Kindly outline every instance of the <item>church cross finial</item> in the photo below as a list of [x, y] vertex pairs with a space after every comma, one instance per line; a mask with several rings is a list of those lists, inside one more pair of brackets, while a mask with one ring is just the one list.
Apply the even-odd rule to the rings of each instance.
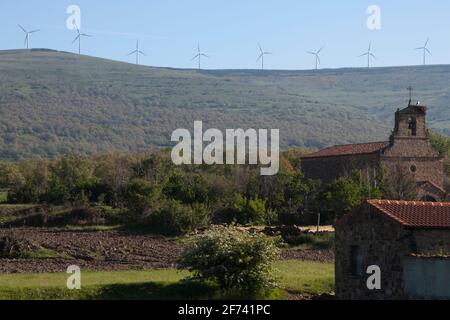
[[410, 86], [406, 89], [409, 91], [409, 106], [412, 102], [412, 96], [413, 88], [414, 87]]

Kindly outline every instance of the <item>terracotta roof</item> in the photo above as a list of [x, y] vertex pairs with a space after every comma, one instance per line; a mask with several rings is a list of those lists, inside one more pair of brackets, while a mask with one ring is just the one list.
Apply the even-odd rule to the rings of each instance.
[[339, 145], [327, 148], [311, 154], [304, 156], [304, 158], [312, 158], [327, 157], [345, 155], [357, 155], [374, 153], [381, 150], [385, 148], [389, 145], [389, 142], [374, 142], [372, 143], [353, 144], [345, 145]]
[[445, 229], [450, 229], [450, 202], [416, 202], [385, 200], [369, 200], [368, 202], [372, 207], [376, 208], [376, 212], [384, 215], [402, 225], [409, 228], [413, 228], [426, 229], [430, 228]]

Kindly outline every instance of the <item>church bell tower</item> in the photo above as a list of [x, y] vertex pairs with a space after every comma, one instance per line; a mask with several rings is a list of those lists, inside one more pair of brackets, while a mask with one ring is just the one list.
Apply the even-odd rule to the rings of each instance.
[[413, 138], [424, 139], [428, 138], [428, 132], [426, 128], [426, 119], [427, 107], [417, 102], [417, 104], [411, 104], [411, 101], [406, 109], [398, 110], [395, 114], [395, 127], [393, 133], [393, 138]]

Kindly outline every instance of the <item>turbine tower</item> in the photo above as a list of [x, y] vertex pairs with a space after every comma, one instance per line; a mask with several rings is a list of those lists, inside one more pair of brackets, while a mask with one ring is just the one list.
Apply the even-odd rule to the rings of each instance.
[[31, 34], [35, 33], [40, 31], [41, 30], [36, 30], [28, 31], [19, 24], [18, 26], [19, 26], [21, 30], [25, 33], [25, 38], [24, 45], [26, 45], [26, 49], [29, 49], [29, 41]]
[[376, 60], [377, 58], [371, 51], [372, 47], [372, 43], [370, 43], [369, 46], [368, 51], [359, 56], [360, 57], [367, 56], [367, 68], [370, 68], [370, 59], [373, 58]]
[[267, 52], [263, 51], [263, 50], [260, 44], [258, 44], [259, 50], [260, 50], [260, 54], [257, 60], [257, 62], [261, 60], [261, 69], [264, 70], [264, 57], [265, 55], [269, 55], [273, 53], [269, 52]]
[[197, 55], [194, 56], [191, 60], [191, 61], [197, 59], [198, 59], [198, 69], [201, 70], [201, 58], [203, 57], [210, 58], [209, 56], [202, 52], [200, 48], [200, 44], [198, 42], [198, 51]]
[[139, 40], [137, 40], [136, 45], [136, 50], [133, 51], [128, 54], [128, 56], [135, 54], [136, 56], [136, 65], [139, 65], [139, 55], [141, 55], [145, 56], [147, 55], [143, 52], [139, 50]]
[[430, 56], [432, 55], [430, 51], [427, 47], [429, 40], [429, 38], [427, 38], [427, 39], [424, 46], [423, 47], [415, 48], [415, 50], [423, 50], [423, 64], [425, 67], [426, 63], [426, 58], [427, 52]]
[[324, 48], [325, 47], [321, 47], [318, 51], [315, 52], [311, 51], [307, 51], [307, 53], [315, 56], [315, 70], [318, 70], [318, 65], [321, 63], [319, 55], [320, 53]]
[[77, 34], [76, 38], [73, 40], [72, 44], [76, 42], [78, 39], [78, 54], [81, 55], [81, 38], [84, 37], [92, 37], [92, 36], [87, 34], [81, 33], [79, 28], [75, 25], [76, 26]]

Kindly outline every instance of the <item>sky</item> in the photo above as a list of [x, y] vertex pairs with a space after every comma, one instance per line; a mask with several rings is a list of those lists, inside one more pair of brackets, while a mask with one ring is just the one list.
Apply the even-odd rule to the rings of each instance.
[[[81, 10], [81, 31], [94, 37], [82, 39], [82, 54], [134, 63], [134, 57], [126, 55], [135, 48], [138, 38], [141, 50], [147, 54], [141, 58], [141, 63], [150, 66], [181, 68], [196, 68], [197, 62], [191, 58], [196, 54], [198, 41], [202, 50], [211, 57], [204, 60], [202, 67], [206, 69], [260, 69], [258, 43], [273, 54], [265, 58], [266, 69], [310, 69], [314, 67], [314, 57], [305, 53], [323, 48], [320, 68], [362, 67], [367, 64], [366, 59], [357, 57], [368, 50], [369, 41], [373, 43], [373, 53], [379, 59], [372, 61], [375, 67], [387, 66], [416, 65], [422, 63], [422, 53], [414, 48], [423, 46], [427, 38], [431, 38], [428, 47], [433, 55], [426, 58], [429, 64], [450, 64], [450, 1], [446, 0], [370, 0], [313, 0], [188, 0], [130, 0], [126, 1], [112, 0], [2, 0], [0, 4], [0, 50], [24, 48], [24, 33], [18, 28], [17, 23], [29, 30], [42, 29], [31, 36], [30, 45], [34, 48], [45, 48], [73, 52], [77, 51], [77, 45], [72, 43], [77, 31], [67, 29], [67, 8], [71, 5], [77, 5]], [[368, 29], [367, 20], [373, 21], [373, 15], [367, 13], [368, 7], [374, 5], [380, 9], [380, 29]]]

